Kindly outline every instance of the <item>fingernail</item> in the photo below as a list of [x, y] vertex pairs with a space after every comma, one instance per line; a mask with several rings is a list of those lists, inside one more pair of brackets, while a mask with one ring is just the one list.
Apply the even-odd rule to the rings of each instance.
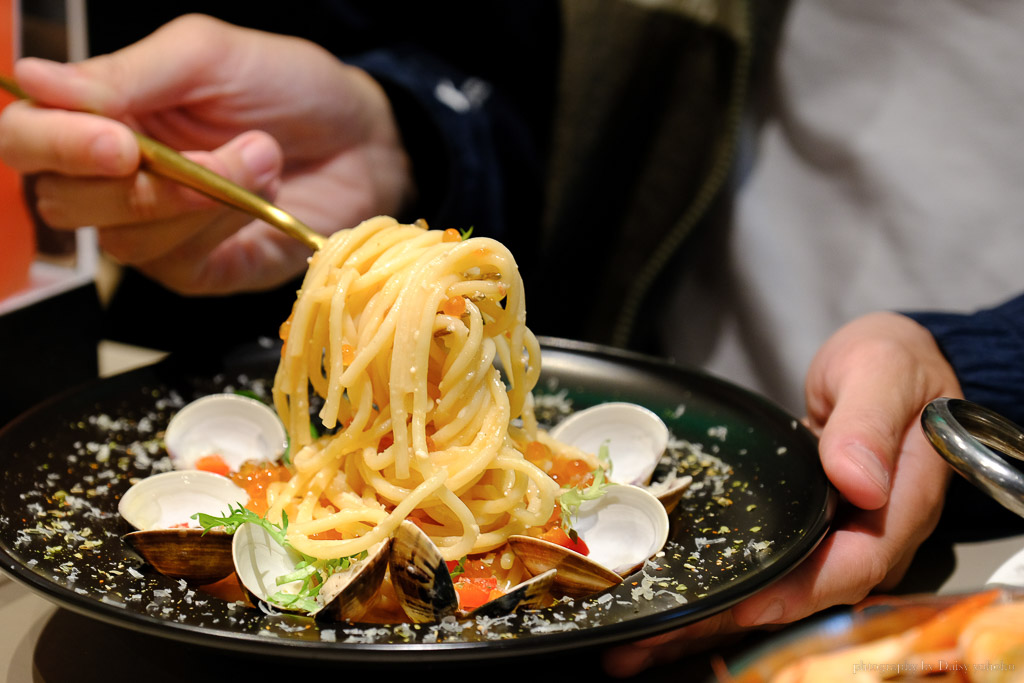
[[242, 161], [254, 184], [259, 187], [265, 186], [276, 177], [278, 168], [278, 156], [276, 151], [272, 146], [260, 140], [252, 140], [245, 143], [240, 152]]
[[873, 483], [887, 496], [890, 488], [890, 474], [888, 469], [874, 452], [860, 445], [854, 444], [848, 448], [847, 454], [850, 459], [867, 477]]
[[784, 612], [784, 604], [781, 598], [776, 598], [771, 600], [761, 613], [750, 623], [750, 626], [757, 626], [776, 622], [782, 619]]

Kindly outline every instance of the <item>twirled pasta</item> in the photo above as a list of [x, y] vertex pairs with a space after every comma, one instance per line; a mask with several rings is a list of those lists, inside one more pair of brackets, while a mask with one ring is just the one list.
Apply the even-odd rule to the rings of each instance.
[[[523, 284], [513, 257], [501, 243], [487, 238], [471, 238], [378, 217], [336, 234], [312, 258], [290, 319], [282, 326], [283, 350], [273, 389], [274, 403], [290, 435], [293, 453], [291, 478], [268, 487], [269, 519], [280, 523], [287, 515], [289, 543], [310, 556], [326, 558], [354, 555], [389, 536], [405, 518], [413, 518], [428, 533], [448, 560], [496, 549], [511, 535], [547, 523], [556, 505], [560, 485], [523, 455], [522, 443], [537, 436], [529, 397], [540, 373], [540, 346], [526, 326]], [[310, 435], [310, 388], [325, 400], [318, 418], [331, 433], [315, 439]], [[505, 370], [504, 380], [494, 365], [496, 356]], [[512, 425], [521, 416], [524, 428]]]

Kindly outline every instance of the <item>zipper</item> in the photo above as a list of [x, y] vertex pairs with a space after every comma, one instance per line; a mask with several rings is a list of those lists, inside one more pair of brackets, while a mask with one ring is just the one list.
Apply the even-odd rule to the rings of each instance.
[[744, 0], [734, 4], [735, 13], [730, 13], [727, 31], [738, 43], [728, 107], [725, 112], [726, 128], [718, 143], [710, 170], [687, 209], [679, 220], [654, 250], [633, 281], [613, 325], [611, 340], [613, 346], [625, 348], [631, 339], [640, 310], [654, 283], [680, 247], [704, 216], [725, 185], [732, 170], [738, 149], [742, 118], [745, 110], [753, 52], [753, 30], [749, 0]]

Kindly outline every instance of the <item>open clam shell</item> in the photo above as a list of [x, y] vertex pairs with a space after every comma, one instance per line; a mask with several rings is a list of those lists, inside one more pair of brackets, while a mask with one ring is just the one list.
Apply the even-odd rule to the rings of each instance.
[[509, 540], [511, 547], [532, 574], [538, 574], [556, 568], [555, 589], [570, 597], [580, 597], [604, 590], [621, 582], [622, 577], [629, 575], [662, 549], [667, 541], [669, 529], [668, 514], [660, 501], [642, 488], [628, 485], [610, 485], [599, 499], [584, 502], [580, 507], [574, 527], [579, 536], [589, 548], [590, 554], [585, 556], [553, 543], [527, 536], [512, 536]]
[[245, 462], [275, 460], [282, 456], [288, 444], [286, 432], [275, 411], [258, 400], [239, 395], [226, 393], [206, 396], [186, 405], [169, 421], [165, 436], [166, 447], [176, 469], [193, 469], [200, 458], [212, 455], [219, 455], [232, 471], [236, 470]]
[[158, 572], [169, 577], [199, 584], [213, 583], [229, 576], [234, 570], [231, 554], [231, 536], [225, 532], [212, 531], [205, 534], [199, 529], [190, 528], [186, 529], [155, 529], [131, 532], [123, 539]]
[[603, 591], [622, 582], [622, 577], [585, 556], [559, 545], [534, 537], [514, 535], [508, 538], [509, 546], [530, 572], [538, 575], [555, 572], [552, 587], [563, 595], [573, 598], [584, 597]]
[[118, 510], [121, 515], [130, 525], [139, 530], [163, 529], [187, 527], [199, 528], [198, 523], [191, 518], [196, 512], [216, 515], [223, 514], [231, 504], [245, 505], [249, 500], [247, 492], [225, 477], [197, 470], [165, 472], [142, 479], [128, 489], [119, 501]]
[[245, 491], [224, 477], [201, 471], [172, 471], [145, 478], [128, 489], [119, 502], [119, 512], [126, 521], [137, 530], [125, 535], [124, 540], [155, 570], [170, 577], [198, 583], [210, 583], [227, 577], [233, 570], [230, 547], [231, 537], [223, 532], [212, 531], [205, 534], [192, 516], [197, 513], [217, 515], [225, 513], [230, 505], [244, 505], [250, 498]]
[[280, 544], [263, 526], [246, 522], [236, 530], [232, 544], [233, 568], [253, 604], [262, 603], [276, 610], [314, 615], [320, 621], [355, 621], [362, 617], [378, 596], [385, 576], [391, 541], [387, 539], [371, 547], [364, 559], [352, 561], [348, 568], [331, 574], [321, 587], [316, 599], [317, 607], [310, 611], [285, 607], [269, 599], [277, 593], [297, 593], [303, 584], [301, 580], [278, 584], [278, 577], [292, 573], [303, 558], [303, 554]]
[[609, 479], [617, 483], [640, 485], [647, 484], [668, 444], [669, 430], [663, 421], [653, 412], [639, 405], [621, 402], [611, 402], [597, 405], [574, 413], [550, 430], [550, 436], [556, 440], [576, 447], [588, 453], [598, 453], [602, 445], [607, 444], [612, 467]]
[[456, 612], [458, 608], [458, 599], [451, 576], [445, 561], [433, 541], [414, 523], [407, 520], [401, 523], [394, 534], [389, 564], [391, 581], [400, 604], [407, 615], [415, 623], [429, 623], [436, 622]]
[[649, 484], [644, 488], [659, 500], [665, 508], [667, 513], [671, 513], [680, 502], [683, 495], [693, 481], [693, 477], [689, 475], [683, 475], [674, 470], [665, 478]]
[[[436, 546], [426, 533], [410, 521], [404, 521], [395, 532], [389, 567], [392, 584], [399, 602], [410, 619], [417, 623], [429, 623], [436, 622], [459, 611], [459, 601], [454, 582], [445, 562]], [[547, 596], [556, 578], [554, 570], [541, 572], [511, 588], [502, 595], [471, 611], [468, 616], [496, 618], [512, 613], [518, 609], [539, 606]]]
[[581, 504], [574, 528], [590, 549], [589, 558], [623, 576], [630, 574], [663, 548], [668, 539], [669, 519], [664, 506], [652, 495], [644, 489], [635, 486], [621, 485], [610, 485], [601, 497]]
[[284, 546], [277, 542], [269, 532], [258, 524], [246, 523], [239, 526], [235, 531], [231, 548], [234, 568], [240, 583], [249, 595], [254, 604], [263, 603], [284, 611], [290, 611], [270, 601], [269, 597], [279, 592], [297, 594], [302, 585], [302, 581], [295, 581], [281, 585], [277, 585], [277, 578], [294, 571], [297, 564], [303, 560], [303, 556], [293, 549]]

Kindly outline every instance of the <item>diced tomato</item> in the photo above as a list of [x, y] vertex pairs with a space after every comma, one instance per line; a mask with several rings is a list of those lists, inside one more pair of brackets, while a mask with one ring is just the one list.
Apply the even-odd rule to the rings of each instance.
[[472, 610], [484, 604], [490, 600], [492, 595], [497, 589], [497, 579], [493, 577], [467, 577], [462, 574], [454, 585], [459, 598], [459, 607], [464, 610]]
[[462, 240], [462, 235], [457, 229], [449, 228], [444, 231], [442, 237], [442, 242], [458, 242]]
[[231, 471], [229, 466], [223, 458], [218, 454], [211, 454], [202, 457], [197, 460], [195, 464], [196, 469], [202, 470], [223, 476], [227, 476]]
[[561, 546], [585, 556], [589, 554], [589, 549], [583, 540], [578, 537], [575, 541], [560, 527], [555, 527], [542, 534], [542, 539]]

